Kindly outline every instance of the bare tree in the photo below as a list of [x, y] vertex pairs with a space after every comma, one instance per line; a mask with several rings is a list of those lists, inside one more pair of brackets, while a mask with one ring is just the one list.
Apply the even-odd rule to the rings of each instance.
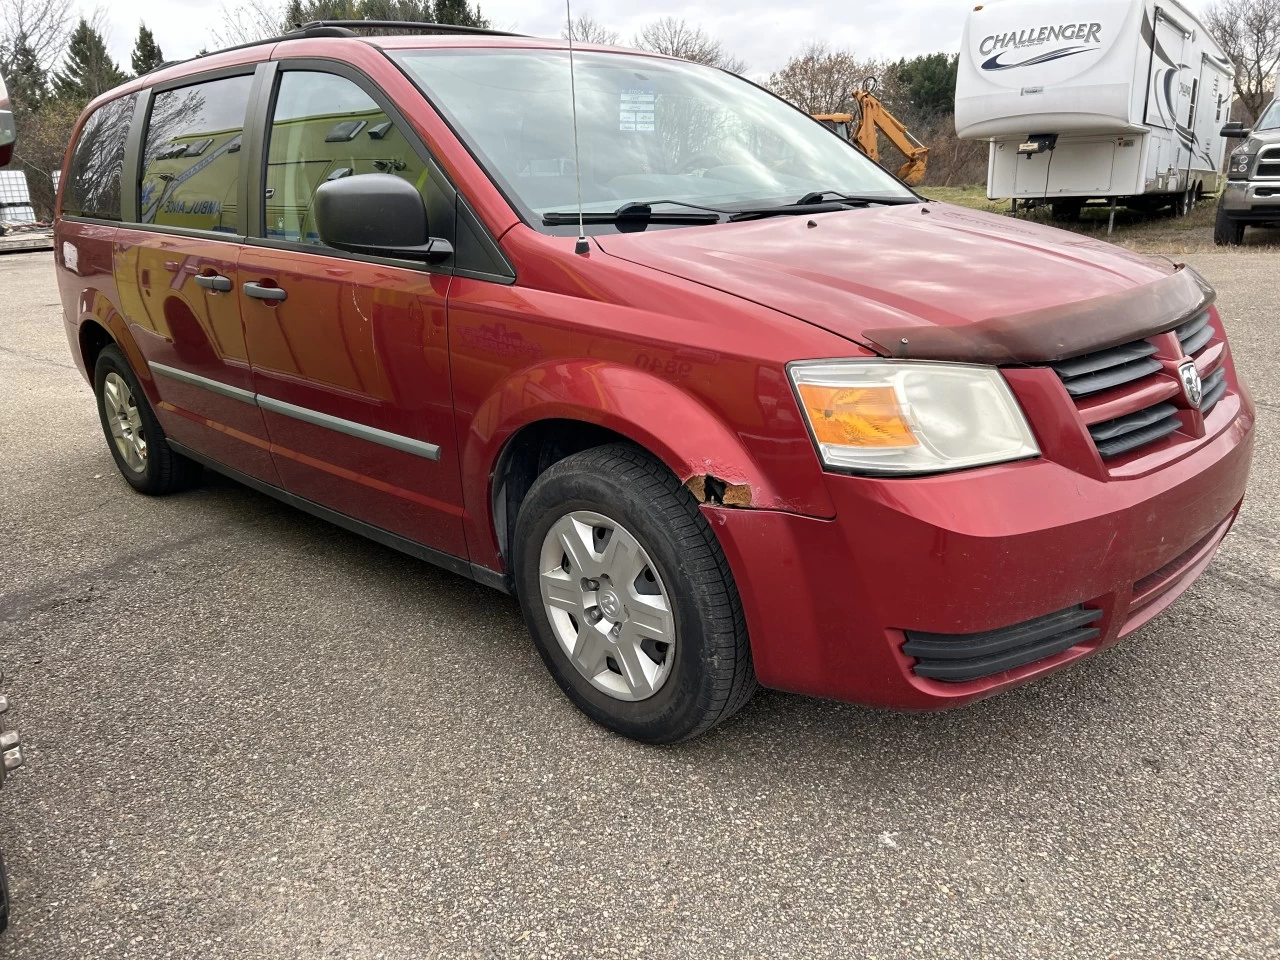
[[1280, 67], [1280, 0], [1218, 0], [1209, 9], [1205, 19], [1210, 31], [1220, 42], [1235, 66], [1235, 90], [1246, 116], [1242, 118], [1246, 123], [1254, 122], [1275, 92], [1274, 84], [1277, 71]]
[[733, 73], [742, 74], [747, 68], [747, 63], [725, 51], [722, 43], [712, 38], [699, 26], [689, 24], [684, 20], [668, 16], [655, 21], [646, 26], [633, 41], [633, 46], [726, 70]]
[[45, 70], [50, 71], [63, 54], [76, 20], [71, 14], [72, 0], [5, 0], [0, 5], [0, 64], [7, 68], [20, 43], [24, 43]]
[[572, 30], [567, 26], [561, 30], [561, 38], [568, 39], [572, 31], [572, 39], [576, 42], [606, 45], [615, 45], [619, 43], [620, 36], [617, 32], [606, 28], [589, 14], [583, 13], [574, 18], [571, 25]]
[[278, 0], [238, 0], [233, 7], [224, 2], [221, 6], [220, 27], [215, 27], [211, 31], [216, 47], [228, 47], [257, 41], [280, 35], [286, 18], [284, 4]]
[[888, 72], [885, 64], [879, 61], [858, 59], [850, 52], [842, 50], [831, 51], [823, 42], [812, 42], [780, 70], [770, 76], [767, 86], [775, 93], [809, 114], [830, 114], [850, 111], [853, 91], [861, 86], [867, 78]]

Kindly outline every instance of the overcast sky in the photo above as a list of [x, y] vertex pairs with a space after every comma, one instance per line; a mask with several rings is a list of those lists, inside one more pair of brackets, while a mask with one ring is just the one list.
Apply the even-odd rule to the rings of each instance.
[[[812, 39], [824, 38], [834, 47], [848, 48], [861, 57], [902, 57], [941, 50], [958, 51], [964, 17], [975, 0], [703, 0], [649, 0], [644, 4], [627, 0], [579, 0], [573, 4], [574, 14], [588, 13], [621, 35], [625, 44], [647, 22], [669, 14], [700, 25], [748, 63], [751, 76], [774, 71]], [[216, 0], [76, 0], [86, 15], [101, 7], [107, 20], [111, 53], [126, 69], [140, 20], [152, 29], [167, 59], [183, 59], [214, 43], [210, 30], [218, 24], [223, 4]], [[564, 5], [551, 0], [481, 0], [482, 11], [499, 28], [543, 36], [557, 36], [564, 22]], [[1184, 0], [1192, 8], [1201, 12], [1210, 0]]]

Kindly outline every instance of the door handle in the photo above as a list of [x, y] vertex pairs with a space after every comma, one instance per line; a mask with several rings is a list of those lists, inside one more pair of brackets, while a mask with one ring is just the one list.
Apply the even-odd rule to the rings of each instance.
[[242, 287], [245, 294], [256, 299], [273, 302], [281, 302], [287, 299], [287, 292], [279, 287], [269, 287], [253, 282], [245, 282]]
[[224, 276], [215, 274], [207, 275], [195, 275], [195, 283], [202, 288], [219, 292], [227, 292], [233, 289], [233, 285], [231, 279]]

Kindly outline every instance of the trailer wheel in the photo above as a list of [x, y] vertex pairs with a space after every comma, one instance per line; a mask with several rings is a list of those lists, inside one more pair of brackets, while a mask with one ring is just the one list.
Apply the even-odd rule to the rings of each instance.
[[1188, 190], [1176, 195], [1171, 205], [1172, 213], [1175, 218], [1182, 218], [1187, 216], [1190, 211], [1190, 188]]
[[1214, 233], [1214, 244], [1220, 246], [1238, 246], [1243, 244], [1245, 225], [1243, 221], [1233, 219], [1219, 202], [1217, 212]]
[[1054, 221], [1063, 222], [1076, 222], [1080, 220], [1083, 202], [1079, 200], [1056, 200], [1051, 203], [1051, 216]]

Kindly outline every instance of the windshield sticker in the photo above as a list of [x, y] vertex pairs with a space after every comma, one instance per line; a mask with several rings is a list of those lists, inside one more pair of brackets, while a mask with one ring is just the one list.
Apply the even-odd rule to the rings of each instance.
[[619, 115], [619, 130], [631, 132], [654, 132], [656, 128], [655, 122], [656, 114], [656, 93], [651, 83], [632, 87], [620, 92]]

